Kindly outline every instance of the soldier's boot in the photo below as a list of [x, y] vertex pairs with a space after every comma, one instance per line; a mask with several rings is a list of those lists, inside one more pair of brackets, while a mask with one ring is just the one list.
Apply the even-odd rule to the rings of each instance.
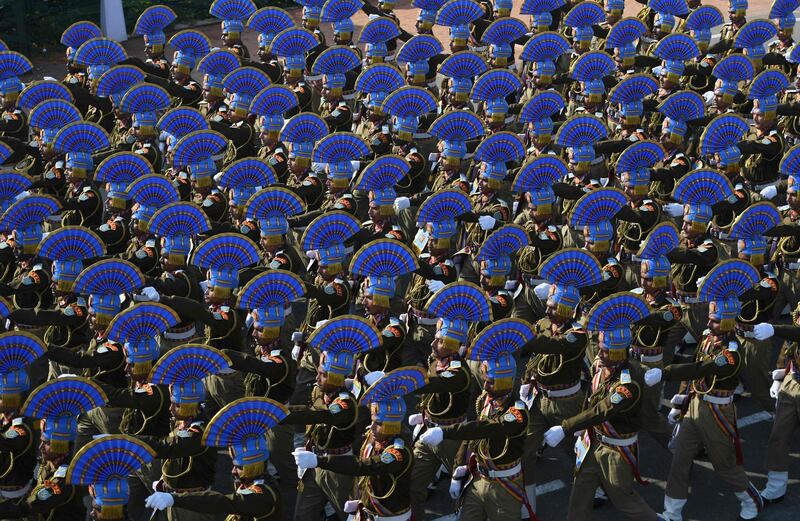
[[757, 492], [751, 484], [748, 490], [740, 492], [736, 492], [735, 495], [740, 502], [740, 509], [739, 520], [749, 520], [756, 519], [759, 513], [763, 508], [763, 503]]
[[[525, 485], [525, 492], [527, 499], [528, 504], [530, 507], [531, 511], [536, 512], [536, 484]], [[527, 506], [523, 503], [521, 507], [521, 519], [529, 519], [529, 514]]]
[[788, 483], [788, 472], [782, 472], [768, 471], [768, 481], [764, 489], [760, 492], [762, 499], [765, 504], [771, 504], [780, 502], [784, 499]]
[[682, 521], [682, 510], [688, 500], [684, 499], [676, 499], [665, 495], [664, 500], [664, 511], [661, 515], [669, 521]]

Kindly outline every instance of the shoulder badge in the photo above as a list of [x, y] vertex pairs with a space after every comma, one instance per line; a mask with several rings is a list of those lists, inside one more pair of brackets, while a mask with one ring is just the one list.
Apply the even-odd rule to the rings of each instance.
[[621, 371], [620, 377], [620, 381], [622, 384], [626, 384], [631, 383], [631, 377], [629, 369], [625, 369]]

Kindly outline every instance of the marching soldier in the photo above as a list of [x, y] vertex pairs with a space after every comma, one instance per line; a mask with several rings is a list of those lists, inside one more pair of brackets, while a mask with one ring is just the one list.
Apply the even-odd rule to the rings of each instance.
[[165, 29], [177, 19], [177, 15], [170, 7], [163, 5], [155, 5], [147, 8], [141, 13], [134, 27], [134, 34], [143, 36], [146, 59], [143, 63], [145, 67], [140, 67], [148, 73], [164, 78], [169, 78], [170, 65], [164, 55], [164, 49], [166, 42]]
[[250, 60], [250, 54], [247, 48], [242, 42], [241, 35], [244, 30], [244, 24], [256, 11], [256, 7], [252, 1], [247, 0], [243, 1], [233, 0], [215, 0], [210, 7], [209, 14], [221, 20], [221, 40], [224, 46], [236, 54], [243, 60]]

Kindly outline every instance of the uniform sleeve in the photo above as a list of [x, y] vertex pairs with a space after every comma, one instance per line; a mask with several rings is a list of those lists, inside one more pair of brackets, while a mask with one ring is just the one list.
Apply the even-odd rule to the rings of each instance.
[[212, 315], [202, 303], [183, 297], [178, 297], [160, 296], [160, 302], [172, 308], [183, 320], [198, 321], [208, 325], [214, 325], [214, 320]]
[[668, 260], [673, 263], [696, 264], [703, 266], [711, 266], [717, 263], [718, 257], [717, 252], [715, 247], [707, 247], [704, 252], [694, 248], [690, 249], [684, 247], [680, 247], [667, 254]]
[[321, 305], [328, 306], [336, 310], [349, 302], [350, 295], [346, 284], [335, 282], [326, 287], [331, 288], [333, 291], [322, 289], [314, 285], [306, 285], [308, 296], [316, 299]]
[[269, 355], [269, 359], [273, 362], [265, 362], [254, 356], [249, 355], [230, 349], [224, 349], [223, 352], [232, 360], [232, 369], [246, 373], [253, 373], [268, 379], [273, 386], [280, 383], [293, 373], [294, 361], [282, 355]]
[[556, 354], [573, 355], [578, 353], [583, 350], [586, 344], [586, 334], [578, 332], [571, 332], [574, 336], [574, 341], [572, 342], [565, 338], [556, 339], [552, 337], [544, 335], [539, 335], [524, 345], [521, 351], [521, 356], [529, 356], [532, 354]]
[[626, 412], [638, 402], [640, 397], [640, 389], [638, 384], [632, 383], [626, 384], [621, 384], [616, 386], [613, 392], [604, 399], [593, 406], [572, 417], [562, 421], [561, 425], [565, 432], [569, 434], [597, 425], [615, 416]]
[[800, 341], [800, 327], [796, 326], [783, 324], [784, 325], [773, 325], [775, 335], [790, 341]]
[[737, 145], [743, 155], [763, 154], [769, 157], [777, 156], [782, 151], [782, 144], [777, 136], [778, 135], [768, 135], [761, 139], [755, 140], [748, 140], [740, 141]]
[[693, 380], [715, 376], [724, 378], [732, 376], [739, 370], [740, 358], [739, 352], [724, 350], [712, 359], [700, 362], [680, 364], [672, 364], [663, 368], [663, 380]]
[[386, 463], [380, 458], [371, 458], [366, 461], [358, 459], [353, 456], [318, 456], [318, 466], [323, 469], [334, 470], [338, 473], [353, 476], [372, 476], [392, 474], [398, 475], [404, 471], [406, 467], [410, 464], [411, 454], [408, 448], [405, 447], [401, 449], [393, 448], [385, 449], [384, 452], [390, 451], [393, 456], [393, 461]]
[[0, 450], [19, 454], [25, 450], [31, 442], [31, 433], [29, 427], [23, 424], [24, 425], [14, 425], [8, 428], [3, 435], [0, 435]]
[[33, 325], [52, 325], [68, 327], [74, 327], [79, 325], [86, 319], [77, 315], [67, 315], [60, 311], [26, 308], [21, 308], [13, 311], [8, 317], [11, 320], [19, 323]]
[[209, 449], [201, 445], [202, 432], [199, 428], [191, 427], [197, 430], [189, 437], [168, 436], [164, 437], [148, 436], [138, 436], [139, 439], [143, 441], [156, 451], [157, 457], [161, 459], [180, 458], [185, 458], [199, 455]]
[[139, 410], [143, 411], [149, 414], [156, 412], [170, 400], [165, 397], [161, 388], [155, 385], [148, 385], [148, 392], [134, 392], [134, 390], [127, 388], [116, 388], [95, 379], [94, 382], [101, 386], [108, 399], [108, 405], [117, 407], [121, 407]]
[[453, 425], [441, 428], [445, 439], [458, 440], [470, 440], [486, 438], [494, 438], [513, 437], [522, 434], [527, 428], [527, 412], [516, 408], [512, 407], [498, 420], [475, 420], [466, 422], [462, 424]]
[[247, 516], [258, 518], [269, 514], [279, 507], [275, 493], [266, 486], [255, 485], [249, 488], [255, 492], [248, 494], [232, 494], [224, 495], [215, 491], [208, 491], [189, 493], [173, 493], [174, 505], [176, 507], [198, 512]]
[[353, 425], [357, 417], [358, 413], [357, 405], [352, 398], [343, 398], [339, 397], [334, 400], [328, 409], [321, 409], [317, 410], [305, 405], [297, 405], [289, 407], [290, 412], [281, 423], [285, 424], [302, 425], [322, 424], [340, 428], [345, 428]]
[[108, 370], [119, 367], [123, 360], [123, 352], [117, 348], [116, 350], [110, 349], [103, 353], [94, 352], [90, 354], [61, 347], [50, 346], [44, 355], [50, 360], [73, 368], [96, 368]]
[[451, 393], [456, 393], [464, 391], [468, 388], [470, 382], [470, 378], [468, 373], [462, 369], [458, 368], [450, 371], [453, 375], [449, 377], [441, 376], [433, 376], [428, 378], [428, 383], [414, 392], [414, 394], [418, 394]]

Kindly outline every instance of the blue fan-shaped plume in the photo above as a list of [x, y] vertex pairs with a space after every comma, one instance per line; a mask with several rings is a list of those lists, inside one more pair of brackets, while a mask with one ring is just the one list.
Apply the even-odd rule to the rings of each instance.
[[776, 36], [777, 31], [775, 26], [771, 21], [765, 20], [753, 20], [742, 26], [736, 33], [733, 45], [734, 48], [744, 48], [744, 49], [756, 47], [762, 45]]
[[226, 189], [241, 187], [265, 187], [271, 184], [278, 182], [277, 177], [273, 169], [266, 160], [254, 158], [243, 158], [227, 165], [222, 171], [217, 183], [219, 187]]
[[60, 129], [71, 123], [83, 120], [80, 112], [75, 106], [68, 102], [54, 99], [54, 100], [45, 101], [35, 106], [30, 112], [29, 123], [31, 127], [41, 129]]
[[716, 153], [735, 145], [742, 140], [749, 130], [749, 126], [745, 120], [740, 116], [733, 114], [723, 114], [713, 119], [706, 127], [701, 136], [700, 145], [700, 153], [703, 155], [708, 155]]
[[755, 267], [749, 262], [737, 259], [729, 259], [718, 264], [708, 273], [698, 287], [698, 298], [702, 302], [707, 302], [719, 299], [735, 299], [754, 287], [761, 279]]
[[663, 38], [656, 46], [653, 53], [657, 57], [663, 59], [661, 60], [684, 62], [691, 60], [698, 56], [700, 52], [696, 43], [692, 38], [685, 34], [673, 33]]
[[516, 41], [527, 33], [528, 29], [523, 22], [515, 18], [500, 18], [491, 23], [486, 29], [483, 34], [481, 41], [487, 44], [500, 45], [509, 44]]
[[400, 34], [400, 30], [396, 22], [387, 17], [377, 17], [367, 22], [362, 29], [358, 38], [358, 43], [365, 44], [380, 44], [397, 38]]
[[658, 224], [651, 230], [642, 245], [637, 255], [643, 259], [656, 259], [665, 256], [670, 252], [679, 246], [680, 240], [679, 232], [674, 223], [667, 221]]
[[171, 98], [165, 89], [161, 86], [145, 83], [141, 83], [130, 88], [122, 98], [120, 107], [123, 112], [131, 114], [140, 113], [151, 113], [166, 110], [171, 105]]
[[198, 72], [202, 74], [206, 74], [217, 77], [221, 79], [241, 66], [239, 57], [231, 51], [222, 50], [218, 49], [210, 52], [206, 55], [198, 62], [197, 67]]
[[532, 191], [544, 187], [550, 187], [555, 183], [563, 179], [568, 175], [568, 171], [566, 163], [559, 157], [552, 155], [543, 155], [534, 158], [528, 162], [521, 168], [516, 177], [511, 190], [515, 192]]
[[130, 342], [146, 338], [154, 338], [167, 329], [175, 326], [179, 323], [180, 319], [176, 312], [169, 307], [159, 303], [139, 303], [122, 311], [113, 318], [107, 330], [108, 339], [120, 343]]
[[62, 100], [70, 103], [74, 102], [74, 98], [70, 91], [61, 83], [51, 80], [34, 81], [29, 84], [21, 91], [17, 101], [17, 107], [26, 110], [31, 109], [40, 103], [50, 100]]
[[99, 37], [88, 40], [79, 47], [75, 54], [74, 61], [79, 64], [87, 66], [100, 65], [110, 66], [119, 63], [127, 58], [124, 48], [117, 42], [106, 38]]
[[593, 2], [586, 1], [578, 4], [569, 11], [563, 20], [565, 26], [572, 27], [586, 27], [598, 24], [605, 20], [605, 12], [600, 4]]
[[776, 69], [772, 69], [761, 72], [751, 83], [748, 95], [748, 99], [756, 99], [765, 98], [776, 95], [789, 87], [789, 79], [784, 72]]
[[733, 195], [733, 187], [728, 179], [723, 175], [715, 171], [709, 170], [695, 170], [685, 175], [676, 183], [671, 197], [678, 202], [685, 204], [698, 204], [713, 205], [728, 198]]
[[99, 237], [92, 231], [86, 228], [77, 226], [66, 226], [49, 233], [41, 242], [38, 249], [38, 255], [46, 259], [56, 261], [65, 261], [89, 259], [103, 256], [106, 250], [105, 245]]
[[659, 161], [664, 160], [665, 152], [661, 145], [653, 141], [638, 141], [624, 150], [619, 156], [616, 165], [616, 171], [620, 173], [627, 172], [633, 172], [639, 170], [651, 168]]
[[145, 75], [143, 71], [137, 67], [129, 65], [119, 65], [111, 68], [100, 76], [98, 81], [96, 94], [100, 97], [108, 97], [114, 95], [118, 95], [114, 102], [121, 102], [122, 95], [126, 93], [132, 86], [143, 83], [145, 79]]
[[76, 49], [90, 39], [102, 37], [102, 30], [95, 24], [88, 21], [79, 21], [74, 23], [65, 29], [61, 36], [60, 42], [62, 45]]
[[5, 51], [9, 49], [7, 44], [2, 40], [0, 40], [0, 51]]
[[612, 220], [619, 210], [627, 204], [628, 200], [626, 196], [621, 190], [614, 188], [601, 188], [586, 194], [579, 199], [573, 210], [570, 221], [570, 225], [574, 227], [580, 227], [588, 225]]
[[321, 326], [316, 328], [307, 339], [307, 343], [313, 347], [333, 353], [342, 352], [349, 352], [355, 354], [378, 348], [381, 344], [381, 336], [376, 327], [364, 318], [353, 315], [343, 315], [327, 321]]
[[204, 430], [202, 440], [203, 446], [224, 447], [242, 444], [252, 438], [263, 440], [267, 432], [280, 423], [289, 414], [286, 406], [269, 398], [257, 397], [250, 397], [237, 400], [225, 406], [209, 421]]
[[587, 315], [585, 326], [587, 330], [595, 332], [629, 328], [636, 322], [644, 318], [650, 314], [650, 309], [643, 297], [629, 292], [619, 292], [604, 298], [592, 307]]
[[522, 87], [522, 83], [518, 75], [506, 69], [492, 69], [480, 76], [475, 82], [470, 97], [474, 100], [487, 101], [500, 98], [504, 98], [511, 94], [519, 91]]
[[105, 148], [109, 148], [110, 144], [108, 136], [104, 129], [95, 123], [83, 122], [74, 122], [64, 127], [56, 134], [53, 144], [55, 150], [66, 152], [80, 152], [91, 153]]
[[784, 175], [788, 176], [791, 175], [795, 176], [800, 175], [800, 145], [796, 145], [786, 152], [779, 165], [779, 172]]
[[0, 317], [7, 318], [13, 310], [12, 304], [5, 298], [0, 298]]
[[771, 20], [784, 17], [792, 14], [800, 5], [800, 1], [796, 0], [774, 0], [767, 17]]
[[32, 64], [28, 58], [18, 52], [10, 51], [0, 51], [0, 80], [21, 76], [32, 70]]
[[448, 56], [442, 63], [439, 69], [441, 74], [450, 78], [463, 78], [472, 79], [486, 72], [489, 69], [484, 57], [473, 51], [461, 51]]
[[4, 163], [14, 152], [12, 148], [4, 142], [0, 142], [0, 163]]
[[521, 15], [534, 15], [554, 11], [563, 6], [566, 2], [566, 0], [524, 0], [521, 9]]
[[302, 246], [305, 251], [323, 249], [336, 245], [340, 245], [348, 240], [359, 231], [360, 227], [359, 221], [349, 213], [337, 210], [324, 213], [312, 221], [306, 229], [303, 235], [301, 242]]
[[107, 398], [100, 386], [87, 378], [71, 376], [63, 376], [47, 382], [34, 389], [30, 394], [19, 412], [27, 417], [41, 419], [49, 419], [67, 416], [75, 417], [94, 408], [104, 406], [107, 402]]
[[489, 235], [481, 246], [475, 258], [478, 261], [490, 259], [495, 259], [504, 256], [508, 256], [518, 251], [523, 247], [528, 245], [530, 240], [528, 235], [524, 228], [515, 224], [507, 224], [496, 230]]
[[335, 46], [325, 49], [317, 58], [312, 67], [312, 73], [317, 74], [342, 74], [354, 69], [360, 65], [360, 61], [358, 55], [350, 48], [346, 46]]
[[93, 264], [82, 271], [75, 280], [74, 293], [84, 295], [92, 294], [111, 295], [118, 295], [135, 291], [145, 285], [144, 277], [137, 267], [127, 261], [115, 259], [105, 259]]
[[685, 28], [692, 30], [708, 30], [723, 24], [724, 20], [723, 16], [719, 9], [713, 6], [705, 5], [701, 5], [689, 14], [686, 20]]
[[435, 23], [442, 26], [450, 27], [468, 25], [472, 23], [483, 16], [484, 12], [480, 4], [473, 0], [451, 0], [442, 5], [438, 12]]
[[282, 270], [269, 270], [254, 277], [243, 287], [238, 297], [237, 307], [244, 310], [263, 309], [273, 307], [287, 308], [293, 302], [302, 298], [305, 293], [305, 288], [301, 279], [294, 273]]
[[594, 142], [607, 137], [607, 130], [603, 122], [598, 117], [587, 115], [578, 115], [571, 118], [559, 127], [555, 137], [555, 142], [561, 146], [572, 147], [586, 146], [594, 143]]
[[526, 154], [525, 148], [520, 138], [515, 133], [505, 131], [494, 133], [483, 140], [475, 150], [474, 161], [491, 162], [501, 162], [520, 161]]
[[210, 130], [209, 124], [203, 115], [196, 109], [189, 107], [177, 107], [165, 113], [158, 122], [157, 127], [162, 131], [172, 136], [177, 140], [190, 133], [201, 130]]
[[673, 121], [688, 121], [700, 118], [705, 115], [705, 107], [703, 99], [700, 95], [695, 92], [686, 90], [675, 93], [671, 95], [658, 106], [658, 110]]
[[227, 147], [227, 140], [220, 134], [214, 131], [197, 131], [186, 135], [179, 140], [174, 149], [173, 166], [176, 168], [184, 168], [210, 158], [222, 150]]
[[675, 16], [685, 16], [690, 11], [685, 0], [650, 0], [648, 5], [654, 12], [667, 14]]
[[461, 110], [445, 113], [434, 121], [429, 128], [429, 133], [444, 141], [465, 141], [476, 138], [484, 134], [485, 130], [482, 122], [478, 116], [471, 111]]
[[434, 11], [438, 11], [445, 2], [442, 0], [412, 0], [413, 7], [423, 10]]
[[423, 387], [427, 382], [426, 371], [419, 367], [410, 366], [398, 368], [386, 374], [367, 389], [361, 397], [359, 402], [361, 406], [368, 406], [373, 403], [380, 403], [399, 399]]
[[606, 39], [606, 48], [617, 48], [632, 44], [647, 32], [647, 28], [643, 22], [637, 18], [633, 17], [629, 17], [618, 21], [610, 30]]
[[226, 91], [233, 93], [243, 94], [252, 98], [261, 90], [272, 83], [266, 73], [261, 70], [254, 67], [246, 66], [248, 67], [241, 67], [227, 74], [222, 81]]
[[351, 17], [361, 10], [364, 3], [362, 0], [327, 0], [323, 5], [320, 14], [320, 21], [326, 23], [334, 23]]
[[476, 361], [489, 360], [494, 360], [506, 354], [512, 354], [520, 349], [535, 336], [534, 330], [530, 323], [524, 320], [515, 318], [507, 318], [492, 323], [485, 328], [473, 339], [468, 350], [467, 359]]
[[155, 458], [156, 454], [154, 450], [144, 442], [131, 436], [123, 435], [106, 435], [91, 441], [80, 449], [72, 459], [67, 470], [66, 479], [67, 483], [86, 486], [101, 484], [111, 481], [124, 480], [130, 475], [136, 472]]
[[261, 90], [253, 99], [250, 109], [252, 113], [262, 116], [281, 116], [293, 108], [298, 106], [299, 101], [294, 91], [286, 85], [279, 85], [271, 85]]
[[298, 55], [303, 56], [309, 51], [319, 44], [313, 33], [303, 28], [290, 27], [278, 33], [274, 38], [271, 45], [271, 53], [277, 56], [282, 57], [296, 56]]
[[151, 369], [150, 383], [168, 385], [181, 384], [191, 381], [202, 380], [208, 376], [214, 375], [230, 368], [231, 362], [228, 356], [213, 347], [201, 344], [186, 344], [171, 350], [161, 357]]
[[557, 32], [547, 31], [536, 34], [530, 38], [523, 48], [520, 58], [526, 62], [537, 62], [554, 61], [570, 50], [570, 45], [566, 38]]
[[576, 80], [586, 82], [601, 79], [613, 73], [616, 68], [616, 64], [613, 59], [608, 53], [601, 51], [590, 51], [580, 56], [573, 64], [571, 70], [571, 77]]
[[383, 190], [392, 188], [409, 172], [411, 167], [407, 160], [397, 155], [385, 155], [378, 157], [365, 167], [358, 180], [355, 186], [356, 189], [367, 191], [376, 190]]
[[196, 204], [183, 201], [171, 203], [156, 211], [150, 219], [148, 228], [151, 233], [164, 237], [187, 236], [195, 236], [211, 229], [211, 223], [205, 212]]
[[169, 179], [162, 175], [158, 174], [150, 174], [141, 177], [134, 181], [128, 188], [128, 194], [132, 200], [140, 205], [151, 209], [151, 213], [157, 209], [165, 206], [170, 203], [178, 201], [180, 197], [178, 192]]
[[247, 23], [248, 27], [260, 33], [271, 35], [273, 36], [283, 30], [294, 26], [294, 22], [289, 13], [282, 8], [269, 6], [262, 8], [253, 13]]
[[29, 188], [32, 184], [32, 179], [28, 176], [19, 172], [9, 171], [0, 176], [0, 209], [5, 210], [11, 203], [10, 201], [17, 197], [21, 193]]
[[142, 155], [131, 152], [123, 151], [112, 155], [103, 160], [98, 166], [96, 170], [94, 179], [98, 182], [113, 183], [121, 183], [126, 185], [143, 176], [149, 174], [153, 174], [153, 170], [151, 165]]
[[260, 259], [258, 248], [248, 237], [235, 233], [223, 233], [211, 237], [205, 240], [197, 246], [193, 254], [192, 263], [200, 268], [227, 269], [239, 269], [256, 264]]
[[418, 225], [423, 225], [426, 223], [435, 223], [454, 219], [459, 216], [471, 211], [471, 203], [468, 197], [463, 191], [454, 189], [447, 189], [438, 191], [426, 199], [419, 208], [416, 219]]
[[155, 5], [144, 10], [138, 18], [134, 28], [134, 35], [147, 35], [162, 32], [168, 26], [176, 20], [177, 16], [171, 8], [165, 5]]
[[38, 337], [30, 333], [22, 331], [0, 332], [0, 374], [4, 374], [24, 368], [45, 354], [46, 346]]
[[426, 304], [426, 312], [437, 317], [453, 320], [476, 321], [484, 321], [491, 320], [492, 315], [491, 306], [487, 294], [478, 286], [469, 282], [464, 281], [451, 283], [435, 293]]
[[294, 116], [287, 121], [281, 132], [281, 140], [292, 143], [305, 142], [316, 142], [327, 136], [329, 131], [326, 122], [319, 116], [312, 113], [302, 113]]
[[347, 161], [353, 161], [365, 157], [371, 153], [368, 143], [362, 138], [351, 133], [345, 132], [339, 132], [326, 136], [315, 145], [312, 157], [312, 161], [324, 163], [339, 163]]
[[408, 40], [400, 49], [396, 56], [397, 63], [411, 63], [425, 61], [443, 52], [443, 47], [440, 41], [432, 35], [416, 35]]
[[377, 63], [363, 70], [356, 79], [355, 86], [355, 91], [365, 94], [380, 93], [380, 92], [387, 93], [394, 91], [405, 85], [405, 79], [395, 66], [384, 63]]
[[256, 7], [251, 0], [214, 0], [211, 5], [208, 13], [221, 20], [230, 20], [245, 21], [256, 11]]
[[398, 277], [415, 271], [418, 267], [417, 258], [408, 246], [394, 239], [379, 239], [362, 246], [353, 256], [350, 267], [350, 272], [355, 275], [362, 276], [387, 277]]
[[780, 224], [781, 220], [780, 213], [775, 205], [768, 201], [760, 201], [753, 204], [745, 209], [735, 220], [731, 227], [729, 235], [730, 239], [744, 239], [761, 238], [766, 231]]
[[211, 48], [210, 42], [207, 36], [202, 32], [195, 30], [183, 30], [173, 35], [169, 41], [169, 45], [174, 49], [191, 56], [198, 60], [208, 54]]
[[435, 97], [431, 94], [429, 90], [420, 87], [408, 86], [399, 89], [393, 92], [384, 100], [383, 107], [383, 111], [394, 116], [406, 117], [423, 115], [436, 110], [437, 104]]
[[640, 102], [646, 97], [658, 90], [658, 82], [651, 75], [642, 73], [628, 76], [615, 86], [609, 93], [609, 101], [616, 104], [627, 104], [636, 102]]
[[61, 209], [61, 204], [54, 196], [37, 194], [38, 195], [29, 195], [15, 202], [5, 211], [0, 219], [0, 230], [9, 231], [16, 229], [23, 229], [36, 224], [40, 224], [50, 216], [58, 213]]
[[519, 121], [524, 124], [533, 121], [539, 121], [547, 118], [551, 118], [565, 107], [566, 102], [562, 95], [554, 90], [544, 90], [535, 95], [525, 104], [520, 112]]
[[755, 70], [750, 59], [741, 54], [733, 54], [725, 57], [718, 62], [714, 67], [712, 71], [712, 76], [725, 81], [736, 82], [748, 80], [753, 78], [755, 74]]
[[255, 193], [249, 200], [245, 209], [245, 216], [250, 219], [261, 220], [277, 216], [289, 216], [299, 214], [305, 212], [305, 205], [302, 199], [296, 194], [290, 190], [284, 187], [273, 186], [264, 189]]

